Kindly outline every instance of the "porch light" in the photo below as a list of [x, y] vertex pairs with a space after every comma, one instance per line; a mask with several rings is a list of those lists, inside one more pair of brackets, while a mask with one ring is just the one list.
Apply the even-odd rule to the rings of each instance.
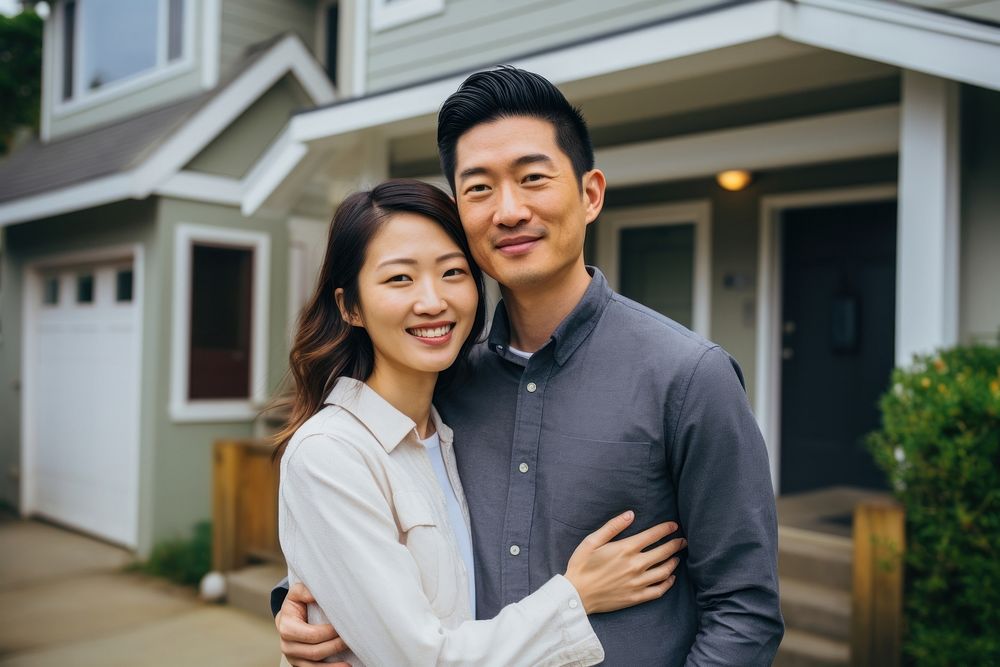
[[723, 188], [730, 191], [738, 191], [747, 187], [750, 183], [752, 179], [751, 173], [746, 170], [727, 170], [717, 174], [716, 178], [719, 185]]

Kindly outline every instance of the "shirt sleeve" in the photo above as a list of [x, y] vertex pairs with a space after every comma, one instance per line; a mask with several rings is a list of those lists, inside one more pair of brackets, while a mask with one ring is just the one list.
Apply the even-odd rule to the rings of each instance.
[[367, 665], [452, 665], [503, 666], [515, 664], [550, 665], [593, 665], [603, 660], [603, 650], [590, 625], [577, 592], [570, 582], [558, 574], [529, 597], [505, 607], [493, 620], [467, 621], [452, 630], [444, 627], [423, 590], [417, 564], [403, 543], [391, 506], [363, 454], [352, 445], [323, 436], [309, 436], [288, 454], [283, 466], [280, 496], [282, 524], [281, 545], [292, 573], [296, 574], [313, 594], [321, 610], [358, 658]]
[[783, 635], [783, 621], [779, 607], [777, 565], [777, 527], [774, 496], [766, 448], [747, 398], [739, 365], [718, 346], [707, 349], [692, 369], [670, 453], [679, 506], [680, 519], [688, 540], [687, 559], [688, 573], [694, 585], [700, 617], [700, 628], [685, 665], [770, 665]]

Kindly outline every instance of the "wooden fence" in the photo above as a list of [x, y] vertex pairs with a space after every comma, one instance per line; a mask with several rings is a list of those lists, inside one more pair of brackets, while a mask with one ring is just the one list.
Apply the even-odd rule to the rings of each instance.
[[277, 463], [272, 461], [273, 446], [266, 440], [218, 440], [214, 444], [213, 486], [213, 569], [222, 572], [238, 569], [254, 561], [281, 561], [277, 527], [277, 500], [278, 478]]
[[903, 598], [905, 541], [904, 510], [898, 503], [886, 500], [861, 503], [855, 508], [853, 527], [853, 594], [851, 640], [851, 664], [855, 667], [899, 667], [901, 663], [901, 651], [903, 627]]

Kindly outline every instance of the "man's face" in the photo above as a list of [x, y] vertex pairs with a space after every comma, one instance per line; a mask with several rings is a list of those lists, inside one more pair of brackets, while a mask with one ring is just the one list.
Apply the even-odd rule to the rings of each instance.
[[477, 125], [461, 136], [457, 143], [455, 182], [457, 204], [474, 258], [486, 273], [510, 290], [558, 286], [561, 280], [583, 266], [583, 249], [586, 226], [596, 218], [603, 203], [604, 185], [603, 175], [597, 169], [584, 175], [582, 191], [569, 158], [557, 145], [554, 126], [546, 121], [530, 117], [512, 117]]

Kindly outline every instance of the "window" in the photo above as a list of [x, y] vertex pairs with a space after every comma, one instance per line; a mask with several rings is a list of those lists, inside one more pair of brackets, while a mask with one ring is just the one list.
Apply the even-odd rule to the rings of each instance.
[[267, 401], [267, 367], [270, 236], [263, 232], [196, 225], [184, 223], [176, 228], [172, 295], [170, 415], [175, 422], [249, 421], [255, 418], [259, 407]]
[[43, 288], [43, 296], [42, 300], [44, 305], [57, 305], [59, 302], [59, 280], [58, 276], [49, 276], [44, 279]]
[[62, 21], [62, 101], [76, 99], [108, 86], [166, 66], [182, 59], [185, 49], [184, 29], [187, 0], [69, 0], [63, 4]]
[[371, 22], [372, 30], [381, 31], [418, 20], [444, 11], [444, 0], [372, 0]]
[[339, 2], [335, 2], [326, 7], [325, 14], [325, 62], [326, 70], [331, 81], [336, 88], [338, 84], [337, 70], [339, 65], [338, 51], [340, 47], [339, 31], [340, 19], [340, 7]]
[[94, 274], [83, 274], [77, 276], [76, 286], [77, 284], [76, 297], [77, 303], [86, 304], [94, 303]]
[[130, 268], [116, 271], [116, 302], [120, 303], [131, 302], [133, 299], [133, 291], [134, 275], [133, 270]]
[[188, 399], [245, 398], [249, 395], [253, 256], [253, 249], [219, 247], [195, 244], [192, 249], [192, 265], [189, 374]]

